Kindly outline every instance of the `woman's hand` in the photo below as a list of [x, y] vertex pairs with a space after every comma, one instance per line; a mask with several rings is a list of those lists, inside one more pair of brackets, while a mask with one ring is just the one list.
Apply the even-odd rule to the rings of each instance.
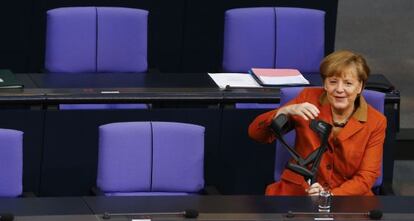
[[308, 194], [310, 196], [318, 196], [320, 192], [324, 190], [324, 189], [319, 183], [315, 183], [313, 184], [309, 187], [309, 188], [305, 190]]
[[319, 114], [320, 112], [318, 108], [314, 105], [310, 103], [306, 102], [303, 103], [290, 105], [280, 108], [275, 117], [276, 117], [281, 114], [293, 115], [297, 115], [300, 116], [306, 120], [312, 119], [316, 118]]

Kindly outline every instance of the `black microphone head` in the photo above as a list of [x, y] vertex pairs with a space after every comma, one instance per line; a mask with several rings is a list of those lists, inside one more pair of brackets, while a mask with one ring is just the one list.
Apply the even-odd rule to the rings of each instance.
[[288, 213], [286, 215], [287, 218], [291, 218], [295, 217], [295, 215], [292, 211], [288, 211]]
[[200, 213], [196, 210], [192, 209], [188, 209], [184, 211], [184, 217], [187, 218], [197, 218], [199, 214]]
[[102, 217], [104, 219], [110, 219], [111, 217], [110, 213], [106, 212], [105, 211]]
[[0, 221], [13, 221], [14, 219], [14, 215], [12, 214], [0, 214]]
[[368, 215], [370, 218], [371, 219], [377, 220], [381, 219], [383, 214], [382, 211], [378, 210], [373, 210], [369, 211]]

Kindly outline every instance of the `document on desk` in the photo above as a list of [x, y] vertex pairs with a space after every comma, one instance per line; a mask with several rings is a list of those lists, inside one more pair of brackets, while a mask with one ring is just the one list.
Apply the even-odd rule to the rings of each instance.
[[260, 84], [265, 86], [284, 85], [305, 85], [309, 84], [309, 81], [296, 69], [283, 69], [261, 68], [252, 68], [250, 72], [251, 72], [251, 74], [255, 76]]
[[17, 88], [23, 88], [23, 85], [10, 70], [6, 69], [0, 69], [0, 88], [12, 88], [10, 89]]
[[263, 86], [259, 85], [252, 75], [245, 73], [208, 73], [209, 75], [220, 88], [224, 89], [228, 87], [254, 87], [259, 88]]

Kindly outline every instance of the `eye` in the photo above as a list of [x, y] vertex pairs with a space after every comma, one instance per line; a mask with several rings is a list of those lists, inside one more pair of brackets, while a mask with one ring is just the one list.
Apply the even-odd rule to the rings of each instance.
[[348, 86], [352, 86], [354, 84], [351, 82], [346, 82], [347, 87]]

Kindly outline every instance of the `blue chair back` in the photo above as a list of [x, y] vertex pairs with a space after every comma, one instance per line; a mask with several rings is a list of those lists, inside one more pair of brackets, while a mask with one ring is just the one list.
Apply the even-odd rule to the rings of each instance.
[[0, 197], [19, 197], [22, 193], [22, 187], [23, 165], [23, 132], [15, 130], [9, 129], [0, 129], [0, 163], [1, 161], [0, 174], [1, 179], [0, 186]]
[[[325, 28], [325, 12], [313, 9], [279, 7], [261, 7], [257, 8], [244, 8], [232, 9], [225, 12], [224, 42], [222, 67], [225, 72], [239, 72], [246, 73], [252, 68], [290, 68], [297, 69], [302, 72], [319, 72], [319, 65], [324, 56]], [[242, 109], [272, 109], [277, 108], [280, 104], [244, 103], [237, 103], [235, 108]]]
[[[45, 67], [48, 72], [61, 73], [88, 73], [121, 72], [141, 73], [146, 72], [148, 68], [147, 59], [147, 29], [148, 11], [137, 9], [117, 7], [66, 7], [54, 9], [47, 11], [47, 27], [46, 40]], [[149, 107], [145, 104], [61, 104], [59, 109], [66, 110], [114, 109], [146, 109]]]
[[324, 56], [324, 44], [325, 12], [319, 10], [299, 8], [277, 7], [263, 7], [259, 8], [246, 8], [232, 9], [225, 12], [224, 44], [223, 53], [223, 61], [222, 66], [224, 71], [231, 72], [247, 72], [252, 68], [294, 68], [304, 72], [318, 72], [320, 63]]
[[144, 10], [128, 8], [114, 7], [66, 7], [64, 8], [50, 9], [47, 13], [46, 49], [45, 56], [45, 67], [48, 72], [65, 73], [124, 72], [147, 72], [147, 22], [148, 12]]
[[167, 122], [124, 122], [120, 123], [113, 123], [100, 126], [99, 131], [99, 147], [98, 168], [97, 185], [107, 196], [141, 195], [178, 195], [195, 194], [202, 190], [204, 186], [204, 127], [191, 124]]

